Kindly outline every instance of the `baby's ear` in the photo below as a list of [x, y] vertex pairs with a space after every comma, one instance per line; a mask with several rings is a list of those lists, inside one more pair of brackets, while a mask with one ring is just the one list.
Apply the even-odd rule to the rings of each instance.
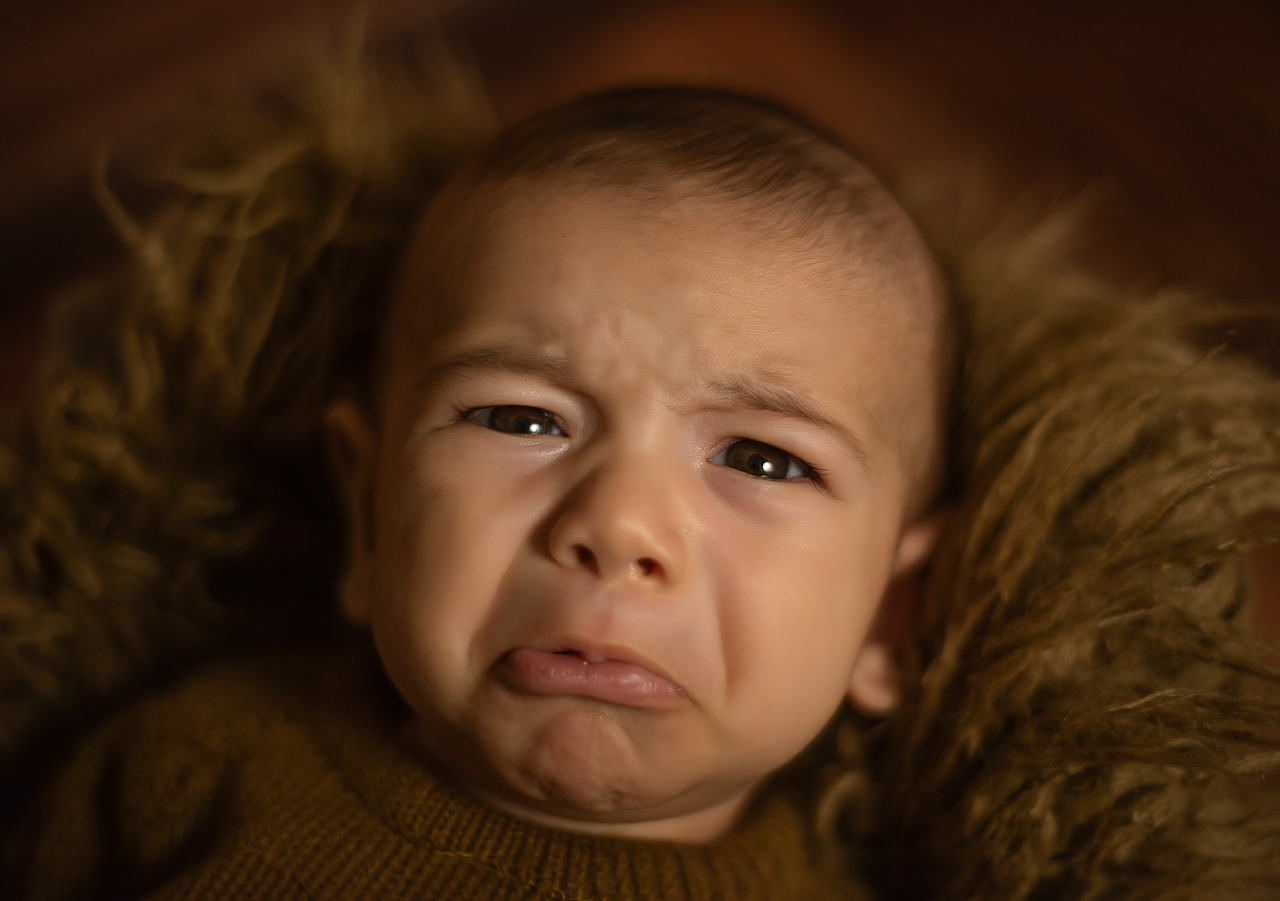
[[896, 708], [901, 696], [900, 671], [897, 653], [906, 638], [922, 589], [921, 570], [931, 556], [949, 516], [949, 510], [940, 510], [926, 516], [909, 526], [901, 535], [895, 556], [889, 585], [881, 602], [876, 618], [855, 662], [848, 693], [853, 706], [862, 713], [873, 716], [884, 716]]
[[346, 566], [341, 578], [340, 595], [344, 612], [352, 622], [368, 622], [372, 597], [373, 551], [374, 544], [373, 503], [374, 479], [378, 442], [364, 409], [355, 401], [343, 400], [328, 407], [324, 419], [330, 460], [344, 504], [346, 515]]

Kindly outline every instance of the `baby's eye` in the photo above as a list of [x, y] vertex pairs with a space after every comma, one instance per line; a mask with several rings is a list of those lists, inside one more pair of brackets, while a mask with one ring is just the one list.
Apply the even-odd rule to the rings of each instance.
[[497, 432], [529, 436], [553, 435], [560, 436], [565, 434], [554, 416], [547, 411], [536, 407], [516, 405], [495, 405], [475, 408], [463, 411], [461, 418], [478, 424]]
[[749, 439], [737, 439], [711, 458], [709, 462], [730, 467], [760, 479], [786, 481], [812, 480], [816, 477], [813, 468], [795, 456], [774, 446]]

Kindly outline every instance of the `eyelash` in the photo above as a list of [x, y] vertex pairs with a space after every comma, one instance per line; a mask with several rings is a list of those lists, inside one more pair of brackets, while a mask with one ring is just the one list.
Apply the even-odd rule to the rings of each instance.
[[[796, 455], [772, 444], [749, 438], [736, 438], [707, 460], [716, 465], [722, 465], [762, 481], [791, 482], [805, 481], [821, 486], [824, 482], [825, 472]], [[544, 435], [562, 436], [566, 434], [563, 426], [553, 414], [536, 406], [515, 404], [500, 404], [458, 409], [456, 422], [471, 422], [500, 433], [538, 437]], [[727, 457], [735, 448], [741, 449], [745, 446], [754, 446], [767, 452], [774, 452], [787, 458], [788, 463], [785, 471], [790, 471], [792, 463], [802, 470], [801, 474], [776, 478], [729, 466]], [[509, 431], [497, 428], [492, 423], [493, 413], [498, 410], [517, 411], [530, 411], [542, 415], [555, 431], [544, 432], [527, 432]], [[762, 454], [756, 454], [761, 460], [760, 466], [768, 465], [769, 461]], [[531, 423], [538, 421], [531, 417], [527, 417]], [[719, 463], [716, 458], [725, 458]]]

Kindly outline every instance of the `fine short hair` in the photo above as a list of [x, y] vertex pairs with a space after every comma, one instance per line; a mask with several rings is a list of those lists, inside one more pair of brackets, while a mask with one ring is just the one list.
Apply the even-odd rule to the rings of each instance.
[[766, 214], [783, 215], [792, 227], [825, 229], [837, 222], [848, 240], [896, 250], [915, 227], [893, 196], [871, 169], [836, 138], [782, 106], [760, 99], [714, 89], [676, 86], [617, 89], [593, 95], [536, 115], [497, 136], [463, 171], [464, 176], [489, 185], [514, 180], [553, 181], [655, 196], [669, 194], [676, 185], [689, 194], [725, 200]]

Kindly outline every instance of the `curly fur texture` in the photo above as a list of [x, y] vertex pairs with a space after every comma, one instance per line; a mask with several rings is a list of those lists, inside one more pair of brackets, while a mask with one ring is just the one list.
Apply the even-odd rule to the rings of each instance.
[[956, 515], [931, 574], [918, 641], [909, 656], [906, 684], [919, 686], [906, 706], [871, 736], [876, 799], [874, 857], [893, 895], [958, 899], [1272, 898], [1280, 893], [1280, 713], [1265, 686], [1276, 682], [1275, 650], [1249, 630], [1243, 550], [1277, 536], [1256, 524], [1280, 506], [1280, 391], [1273, 376], [1203, 339], [1243, 312], [1216, 310], [1178, 296], [1126, 297], [1054, 265], [1048, 250], [1062, 242], [1053, 221], [1026, 237], [971, 248], [955, 269], [970, 332], [958, 432]]
[[[1267, 535], [1249, 525], [1280, 506], [1280, 387], [1272, 376], [1199, 340], [1228, 317], [1175, 297], [1127, 298], [1046, 266], [1040, 234], [965, 251], [955, 267], [970, 342], [958, 431], [956, 516], [932, 573], [918, 633], [905, 661], [912, 690], [903, 709], [881, 725], [842, 724], [843, 757], [820, 809], [823, 835], [898, 898], [1268, 898], [1280, 895], [1279, 713], [1257, 683], [1275, 680], [1274, 651], [1239, 625], [1248, 595], [1238, 554]], [[104, 203], [133, 251], [132, 268], [68, 318], [65, 348], [27, 422], [0, 445], [0, 756], [27, 765], [53, 725], [124, 695], [151, 676], [254, 635], [278, 640], [300, 620], [325, 620], [338, 526], [319, 459], [319, 409], [359, 367], [393, 260], [417, 210], [443, 173], [488, 127], [480, 99], [457, 65], [377, 67], [353, 58], [324, 68], [297, 94], [237, 107], [165, 165], [171, 199], [147, 227], [135, 224], [103, 190]]]
[[430, 56], [374, 67], [355, 51], [343, 62], [326, 61], [298, 92], [256, 103], [231, 104], [173, 155], [152, 164], [169, 199], [145, 228], [131, 220], [99, 178], [99, 195], [131, 252], [131, 265], [67, 315], [59, 350], [30, 417], [0, 443], [0, 494], [5, 497], [0, 555], [0, 758], [16, 754], [60, 715], [82, 712], [132, 688], [149, 675], [275, 622], [300, 620], [272, 607], [277, 598], [322, 594], [310, 617], [322, 619], [338, 544], [319, 438], [320, 411], [334, 389], [335, 370], [360, 366], [337, 355], [355, 355], [380, 314], [382, 289], [414, 216], [440, 177], [489, 130], [485, 108], [462, 65]]

